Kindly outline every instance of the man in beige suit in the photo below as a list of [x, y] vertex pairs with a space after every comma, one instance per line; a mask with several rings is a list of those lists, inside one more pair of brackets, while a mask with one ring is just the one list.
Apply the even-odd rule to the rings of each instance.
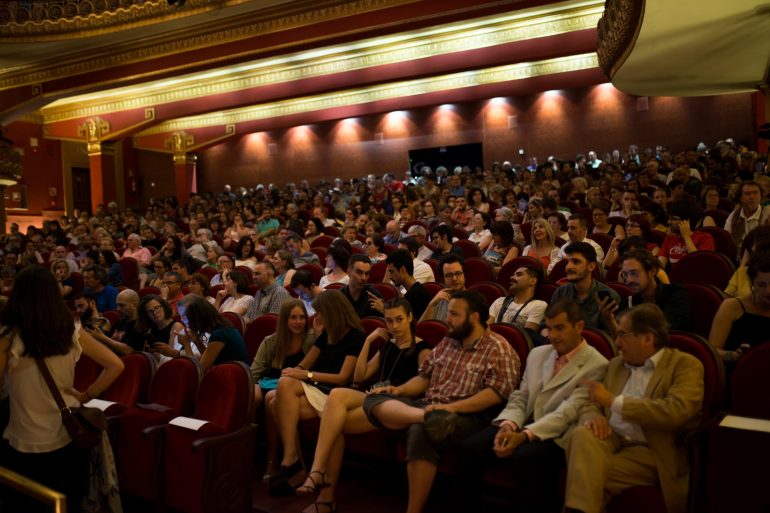
[[660, 485], [669, 513], [682, 513], [686, 510], [689, 471], [685, 448], [676, 441], [680, 432], [696, 424], [700, 415], [704, 391], [704, 371], [701, 362], [693, 356], [668, 347], [668, 326], [661, 310], [654, 304], [644, 303], [621, 314], [616, 340], [621, 355], [610, 362], [603, 384], [593, 381], [586, 383], [592, 402], [581, 411], [579, 425], [571, 431], [566, 448], [568, 470], [565, 505], [568, 510], [595, 513], [603, 511], [606, 500], [627, 488], [639, 485]]
[[577, 420], [579, 409], [589, 401], [588, 389], [579, 385], [582, 381], [603, 379], [608, 361], [582, 338], [584, 323], [580, 306], [570, 299], [561, 299], [546, 309], [545, 321], [550, 331], [550, 345], [536, 347], [528, 355], [525, 372], [519, 389], [512, 392], [504, 409], [487, 429], [466, 440], [460, 447], [460, 471], [457, 488], [458, 496], [453, 502], [456, 511], [467, 513], [483, 510], [480, 499], [485, 467], [498, 459], [506, 459], [520, 486], [520, 496], [516, 501], [516, 511], [520, 513], [539, 512], [555, 512], [561, 509], [559, 484], [561, 471], [564, 467], [564, 435]]

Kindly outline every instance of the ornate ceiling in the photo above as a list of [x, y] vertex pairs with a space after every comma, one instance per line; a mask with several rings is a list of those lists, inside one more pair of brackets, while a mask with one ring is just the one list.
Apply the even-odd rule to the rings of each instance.
[[0, 124], [20, 119], [42, 123], [47, 137], [85, 141], [94, 136], [89, 127], [99, 127], [99, 141], [132, 137], [136, 147], [173, 152], [176, 140], [187, 152], [238, 134], [404, 108], [596, 84], [604, 80], [596, 56], [596, 26], [603, 10], [604, 0], [569, 0], [564, 2], [499, 0], [313, 0], [188, 0], [184, 8], [169, 6], [165, 0], [63, 0], [58, 3], [88, 5], [83, 12], [31, 10], [24, 15], [5, 7], [36, 2], [6, 2], [0, 13]]

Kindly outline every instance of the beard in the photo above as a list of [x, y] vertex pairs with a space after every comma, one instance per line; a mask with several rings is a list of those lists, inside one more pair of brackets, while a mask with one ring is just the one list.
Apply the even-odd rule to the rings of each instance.
[[473, 326], [467, 318], [463, 323], [456, 327], [450, 329], [448, 333], [448, 337], [460, 341], [464, 340], [467, 337], [473, 332]]
[[80, 320], [82, 324], [85, 324], [93, 315], [93, 308], [89, 308], [79, 315]]

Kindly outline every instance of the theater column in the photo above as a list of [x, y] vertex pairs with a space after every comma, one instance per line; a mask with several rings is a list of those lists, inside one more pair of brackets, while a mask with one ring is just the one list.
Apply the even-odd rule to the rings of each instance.
[[196, 170], [197, 156], [193, 154], [183, 153], [174, 153], [175, 182], [176, 198], [180, 205], [186, 204], [189, 200], [190, 193], [197, 193], [196, 179]]
[[113, 144], [105, 142], [89, 142], [87, 145], [89, 162], [90, 178], [91, 202], [92, 213], [95, 213], [99, 204], [107, 205], [110, 201], [116, 201], [116, 152]]

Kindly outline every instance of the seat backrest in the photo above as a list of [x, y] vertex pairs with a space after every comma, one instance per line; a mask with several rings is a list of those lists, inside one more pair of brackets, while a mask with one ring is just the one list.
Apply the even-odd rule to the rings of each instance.
[[442, 321], [436, 320], [428, 320], [426, 321], [418, 322], [415, 331], [415, 336], [424, 340], [432, 347], [434, 347], [444, 339], [448, 332], [448, 325]]
[[529, 353], [533, 347], [532, 339], [526, 331], [520, 327], [516, 325], [505, 323], [494, 323], [489, 326], [492, 331], [502, 336], [513, 348], [518, 354], [521, 364], [520, 375], [523, 375], [526, 365], [526, 361]]
[[520, 229], [527, 245], [532, 243], [531, 239], [532, 235], [532, 223], [528, 222], [520, 224]]
[[687, 289], [690, 310], [691, 328], [693, 332], [703, 337], [709, 337], [712, 323], [724, 297], [723, 292], [714, 286], [706, 283], [689, 282], [685, 282], [680, 284]]
[[221, 314], [225, 318], [231, 323], [233, 327], [237, 329], [242, 336], [244, 333], [244, 324], [241, 316], [234, 312], [225, 312]]
[[156, 361], [149, 353], [141, 352], [135, 352], [123, 356], [121, 359], [124, 365], [124, 369], [118, 377], [107, 389], [103, 395], [106, 400], [115, 402], [127, 407], [131, 407], [138, 403], [146, 402], [151, 381], [156, 368]]
[[74, 388], [78, 390], [84, 390], [92, 384], [97, 378], [101, 372], [102, 367], [89, 357], [83, 353], [75, 364]]
[[487, 280], [486, 282], [476, 283], [468, 287], [468, 290], [479, 292], [486, 300], [488, 308], [495, 300], [506, 295], [506, 290], [498, 284]]
[[160, 290], [156, 287], [149, 286], [141, 288], [138, 292], [138, 293], [141, 299], [148, 295], [160, 295]]
[[725, 289], [734, 272], [734, 266], [731, 260], [723, 254], [713, 251], [698, 251], [686, 255], [675, 264], [673, 264], [670, 275], [671, 283], [698, 282], [705, 282], [715, 286], [721, 290]]
[[103, 312], [102, 313], [102, 317], [103, 316], [110, 322], [110, 326], [114, 328], [115, 324], [120, 320], [120, 314], [118, 311], [114, 310], [108, 310]]
[[157, 404], [171, 408], [173, 416], [190, 416], [193, 412], [201, 374], [200, 364], [197, 359], [186, 357], [178, 357], [167, 361], [159, 366], [152, 379], [149, 392], [148, 402]]
[[254, 273], [253, 269], [247, 266], [243, 265], [234, 266], [234, 270], [239, 272], [243, 274], [249, 284], [253, 284], [253, 277]]
[[202, 420], [206, 420], [219, 427], [227, 433], [233, 432], [247, 424], [251, 418], [253, 399], [253, 387], [249, 367], [241, 362], [226, 362], [209, 368], [202, 378], [198, 389], [194, 417]]
[[84, 280], [83, 275], [79, 272], [73, 272], [69, 275], [73, 282], [73, 290], [69, 297], [75, 297], [83, 292], [84, 288]]
[[378, 328], [382, 328], [386, 329], [387, 326], [383, 318], [370, 316], [371, 317], [365, 317], [361, 319], [363, 330], [366, 336], [370, 334]]
[[[755, 418], [770, 419], [770, 396], [767, 392], [770, 388], [770, 342], [765, 342], [750, 349], [740, 358], [732, 376], [731, 387], [732, 409], [736, 414]], [[770, 341], [770, 333], [767, 337]]]
[[204, 266], [204, 267], [199, 268], [196, 272], [200, 273], [207, 277], [210, 281], [218, 272], [215, 268], [211, 267]]
[[278, 319], [278, 316], [274, 314], [264, 314], [254, 319], [247, 327], [244, 336], [244, 340], [249, 356], [249, 361], [252, 361], [256, 355], [258, 349], [265, 337], [276, 332]]
[[139, 289], [139, 264], [137, 260], [131, 257], [121, 257], [118, 262], [121, 268], [123, 279], [123, 285], [128, 288], [138, 291]]
[[546, 270], [542, 263], [539, 259], [531, 257], [521, 256], [513, 259], [501, 267], [498, 273], [495, 281], [503, 287], [507, 291], [510, 287], [510, 279], [517, 269], [525, 265], [528, 266], [536, 266], [542, 270], [542, 276], [545, 278]]
[[379, 282], [381, 283], [373, 283], [372, 286], [375, 289], [382, 295], [384, 303], [388, 301], [399, 296], [398, 290], [391, 284], [385, 283]]
[[589, 345], [593, 347], [608, 360], [610, 360], [618, 354], [616, 346], [608, 334], [598, 329], [590, 328], [585, 328], [582, 332], [583, 337]]
[[337, 227], [333, 226], [328, 226], [323, 228], [325, 229], [323, 230], [324, 234], [334, 237], [340, 237], [340, 231]]
[[329, 235], [321, 235], [314, 239], [310, 246], [313, 247], [319, 247], [328, 248], [334, 240], [334, 237]]
[[307, 270], [311, 274], [313, 279], [313, 283], [318, 284], [320, 280], [324, 275], [323, 268], [316, 264], [309, 263], [298, 266], [298, 269], [302, 269]]
[[320, 262], [324, 263], [326, 262], [327, 252], [327, 248], [325, 247], [318, 246], [314, 246], [310, 248], [311, 252], [317, 255], [320, 261]]
[[724, 229], [718, 226], [710, 226], [708, 227], [702, 227], [697, 230], [711, 235], [714, 241], [716, 251], [728, 257], [732, 262], [736, 262], [736, 256], [737, 252], [734, 241], [731, 234]]
[[633, 292], [630, 287], [623, 283], [616, 281], [611, 281], [609, 282], [605, 282], [605, 284], [619, 294], [621, 301], [624, 301], [633, 294]]
[[607, 234], [601, 233], [592, 233], [589, 238], [595, 242], [601, 247], [605, 254], [608, 252], [613, 239], [613, 237]]
[[431, 298], [435, 297], [437, 293], [445, 288], [443, 284], [435, 282], [427, 282], [422, 285], [428, 291]]
[[467, 283], [476, 283], [494, 280], [494, 271], [491, 265], [486, 259], [479, 257], [470, 257], [465, 260], [464, 267], [465, 278]]
[[679, 331], [672, 331], [669, 335], [669, 346], [692, 355], [700, 360], [704, 368], [704, 388], [703, 411], [703, 420], [709, 420], [718, 414], [724, 403], [725, 389], [725, 373], [722, 359], [713, 346], [708, 343], [704, 338], [694, 333]]
[[462, 249], [464, 256], [466, 260], [470, 258], [479, 257], [481, 256], [478, 246], [473, 242], [469, 240], [465, 239], [460, 239], [453, 243], [453, 245]]
[[539, 284], [535, 294], [535, 298], [547, 302], [545, 303], [550, 303], [553, 296], [554, 292], [558, 289], [559, 285], [555, 283], [549, 281]]
[[377, 283], [382, 283], [386, 273], [387, 265], [385, 261], [381, 261], [375, 263], [371, 265], [371, 270], [370, 275], [367, 281], [372, 284]]

